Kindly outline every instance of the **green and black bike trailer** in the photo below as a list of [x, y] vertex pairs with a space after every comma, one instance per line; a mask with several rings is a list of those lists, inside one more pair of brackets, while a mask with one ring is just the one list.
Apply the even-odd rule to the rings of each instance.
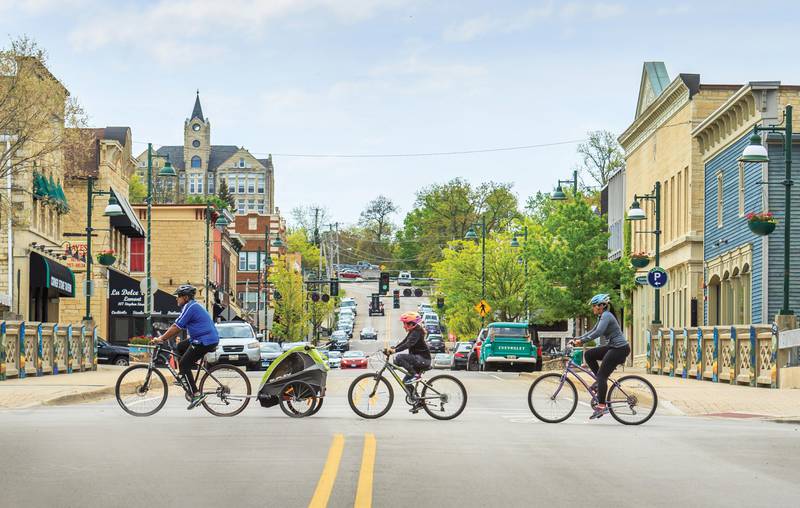
[[327, 372], [329, 368], [321, 354], [312, 346], [305, 345], [295, 347], [288, 350], [272, 362], [262, 378], [258, 393], [258, 400], [263, 407], [271, 407], [280, 404], [282, 410], [288, 415], [294, 417], [310, 416], [318, 411], [322, 404], [322, 399], [325, 395]]

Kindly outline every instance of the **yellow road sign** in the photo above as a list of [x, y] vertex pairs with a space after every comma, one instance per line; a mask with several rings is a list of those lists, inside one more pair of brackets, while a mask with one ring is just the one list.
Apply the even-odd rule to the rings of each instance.
[[477, 305], [476, 303], [475, 309], [481, 317], [484, 317], [491, 312], [491, 307], [485, 300], [481, 300]]

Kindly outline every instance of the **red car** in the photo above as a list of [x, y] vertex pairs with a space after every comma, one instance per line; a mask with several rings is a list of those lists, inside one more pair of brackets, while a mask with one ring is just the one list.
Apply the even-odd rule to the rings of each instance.
[[341, 362], [341, 369], [350, 368], [367, 368], [368, 364], [368, 359], [363, 351], [348, 351], [343, 354]]
[[360, 272], [352, 270], [343, 270], [338, 273], [339, 278], [348, 279], [355, 279], [361, 277], [361, 276]]

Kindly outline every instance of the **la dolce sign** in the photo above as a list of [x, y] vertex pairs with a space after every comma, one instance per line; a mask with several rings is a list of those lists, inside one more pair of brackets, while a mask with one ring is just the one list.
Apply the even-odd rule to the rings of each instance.
[[111, 315], [130, 315], [134, 313], [142, 313], [144, 310], [144, 297], [138, 289], [130, 288], [111, 288], [109, 294], [109, 307]]

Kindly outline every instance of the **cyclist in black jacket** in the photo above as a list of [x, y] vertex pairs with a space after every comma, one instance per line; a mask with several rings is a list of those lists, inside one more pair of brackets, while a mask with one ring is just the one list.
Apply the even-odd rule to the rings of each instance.
[[412, 385], [421, 378], [422, 372], [430, 369], [431, 363], [431, 355], [427, 344], [425, 340], [426, 334], [424, 328], [419, 324], [422, 320], [421, 316], [415, 312], [408, 312], [403, 314], [400, 318], [407, 335], [399, 344], [387, 350], [388, 354], [408, 350], [408, 354], [403, 354], [395, 356], [395, 364], [405, 369], [408, 373], [402, 381], [407, 385]]

